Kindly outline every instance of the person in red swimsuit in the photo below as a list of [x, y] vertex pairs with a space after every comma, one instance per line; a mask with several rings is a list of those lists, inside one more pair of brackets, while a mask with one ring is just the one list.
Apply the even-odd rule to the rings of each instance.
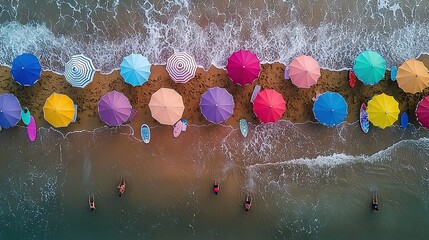
[[118, 188], [119, 196], [119, 197], [123, 196], [121, 195], [124, 194], [125, 190], [125, 186], [126, 186], [125, 180], [122, 179], [120, 183], [117, 188]]
[[219, 183], [215, 180], [214, 179], [213, 191], [217, 196], [220, 190]]

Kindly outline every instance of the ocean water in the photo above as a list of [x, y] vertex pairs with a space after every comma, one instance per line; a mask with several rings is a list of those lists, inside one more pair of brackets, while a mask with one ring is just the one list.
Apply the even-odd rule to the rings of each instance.
[[[329, 128], [313, 123], [294, 124], [286, 120], [273, 124], [251, 126], [248, 138], [243, 138], [238, 129], [224, 126], [191, 126], [177, 138], [172, 138], [171, 128], [153, 127], [151, 143], [147, 145], [133, 135], [132, 127], [109, 128], [104, 127], [91, 131], [70, 132], [66, 136], [53, 129], [39, 128], [37, 142], [30, 143], [22, 126], [0, 133], [1, 166], [0, 171], [0, 239], [245, 239], [427, 239], [429, 217], [429, 135], [426, 130], [410, 127], [405, 130], [395, 127], [382, 130], [374, 128], [366, 135], [361, 132], [358, 124], [342, 124], [335, 128]], [[371, 191], [379, 191], [380, 213], [370, 211]], [[126, 179], [128, 185], [124, 196], [118, 197], [116, 187], [122, 177]], [[247, 193], [254, 197], [251, 211], [245, 214], [242, 204]], [[94, 193], [97, 207], [95, 213], [88, 210], [87, 196]], [[220, 179], [221, 192], [216, 197], [211, 190], [213, 179]]]
[[176, 51], [186, 51], [195, 56], [198, 64], [206, 69], [212, 65], [224, 68], [228, 55], [241, 48], [251, 49], [258, 55], [262, 62], [279, 62], [287, 64], [298, 54], [311, 54], [323, 68], [338, 70], [351, 67], [353, 60], [361, 50], [371, 49], [380, 52], [386, 59], [388, 66], [398, 65], [406, 59], [418, 57], [422, 53], [427, 52], [429, 0], [368, 0], [360, 1], [338, 0], [254, 0], [190, 1], [182, 0], [26, 0], [0, 0], [0, 64], [9, 66], [15, 56], [24, 52], [32, 52], [40, 58], [44, 69], [63, 73], [64, 64], [72, 55], [82, 53], [92, 58], [97, 68], [105, 74], [119, 67], [123, 57], [131, 53], [142, 53], [154, 64], [164, 64], [169, 56]]

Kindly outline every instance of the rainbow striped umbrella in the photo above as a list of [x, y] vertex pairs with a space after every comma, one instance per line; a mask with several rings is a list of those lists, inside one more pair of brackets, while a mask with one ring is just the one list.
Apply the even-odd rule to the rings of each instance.
[[185, 52], [177, 52], [168, 58], [167, 62], [166, 69], [172, 79], [177, 83], [185, 83], [194, 78], [197, 69], [197, 65], [195, 60], [192, 56]]
[[65, 64], [65, 76], [67, 81], [74, 87], [84, 88], [87, 85], [92, 81], [95, 73], [95, 69], [91, 59], [83, 55], [75, 55]]

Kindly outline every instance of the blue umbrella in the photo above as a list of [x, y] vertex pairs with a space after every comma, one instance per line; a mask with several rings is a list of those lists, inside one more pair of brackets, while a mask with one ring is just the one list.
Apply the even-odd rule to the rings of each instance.
[[41, 73], [41, 66], [36, 56], [28, 53], [23, 54], [18, 56], [13, 60], [12, 64], [11, 73], [14, 80], [18, 83], [23, 86], [31, 86], [35, 84], [39, 80]]
[[145, 57], [140, 54], [130, 54], [124, 58], [120, 66], [120, 72], [121, 76], [126, 80], [124, 81], [134, 86], [140, 86], [144, 83], [147, 82], [151, 71], [151, 65], [146, 57]]
[[318, 97], [314, 102], [313, 111], [315, 118], [322, 124], [329, 126], [334, 126], [342, 122], [346, 118], [347, 114], [348, 106], [344, 98], [340, 94], [332, 92], [325, 92]]
[[20, 120], [21, 118], [21, 107], [19, 102], [17, 98], [12, 94], [1, 94], [0, 97], [0, 126], [4, 128], [7, 128], [15, 126]]
[[74, 55], [65, 65], [65, 76], [67, 81], [74, 87], [84, 88], [87, 85], [92, 81], [95, 73], [95, 69], [91, 59], [83, 55]]

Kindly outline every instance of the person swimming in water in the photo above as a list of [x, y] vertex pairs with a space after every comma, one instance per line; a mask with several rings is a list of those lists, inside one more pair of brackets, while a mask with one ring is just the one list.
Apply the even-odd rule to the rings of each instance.
[[373, 212], [378, 212], [379, 210], [378, 199], [377, 192], [374, 191], [373, 194], [372, 199], [372, 203], [371, 207]]
[[124, 194], [125, 190], [126, 184], [124, 179], [121, 179], [121, 181], [117, 188], [119, 193], [119, 197], [120, 197]]
[[245, 212], [248, 212], [249, 211], [251, 207], [252, 197], [249, 195], [248, 194], [244, 203], [244, 208]]
[[91, 211], [92, 211], [96, 209], [95, 205], [95, 201], [94, 196], [89, 196], [89, 207]]
[[214, 181], [213, 187], [213, 191], [217, 196], [219, 192], [220, 191], [220, 187], [218, 182], [215, 180]]

